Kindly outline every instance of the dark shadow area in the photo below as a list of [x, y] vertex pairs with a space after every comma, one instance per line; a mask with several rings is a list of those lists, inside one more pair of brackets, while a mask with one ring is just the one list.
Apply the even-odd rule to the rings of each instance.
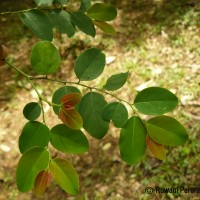
[[119, 39], [123, 45], [126, 45], [126, 38], [128, 38], [128, 42], [132, 41], [136, 45], [140, 45], [141, 42], [145, 42], [147, 38], [152, 37], [150, 36], [155, 35], [166, 34], [171, 40], [176, 39], [180, 32], [186, 29], [190, 26], [196, 26], [200, 27], [200, 1], [198, 0], [190, 1], [192, 0], [175, 0], [163, 1], [147, 0], [139, 1], [141, 0], [124, 1], [116, 2], [109, 0], [105, 1], [116, 4], [120, 11], [120, 27], [122, 31], [118, 35]]

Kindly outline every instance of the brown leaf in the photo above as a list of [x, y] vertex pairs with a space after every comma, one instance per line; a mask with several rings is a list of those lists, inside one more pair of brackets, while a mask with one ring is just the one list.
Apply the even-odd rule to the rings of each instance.
[[7, 47], [3, 46], [5, 45], [0, 45], [0, 60], [4, 60], [8, 55], [8, 51]]
[[40, 172], [37, 176], [35, 180], [34, 187], [34, 191], [36, 195], [40, 195], [44, 193], [45, 189], [46, 189], [50, 182], [51, 176], [49, 172], [45, 170], [44, 170]]
[[165, 145], [159, 144], [150, 138], [148, 134], [146, 138], [146, 143], [148, 148], [153, 155], [157, 158], [161, 160], [165, 160], [166, 158], [166, 154], [164, 146]]
[[5, 63], [7, 62], [3, 59], [1, 59], [0, 62], [0, 66], [7, 64]]
[[70, 93], [72, 94], [67, 94], [60, 99], [61, 103], [63, 103], [63, 108], [66, 110], [74, 109], [74, 106], [78, 103], [80, 102], [81, 98], [82, 97], [80, 93]]

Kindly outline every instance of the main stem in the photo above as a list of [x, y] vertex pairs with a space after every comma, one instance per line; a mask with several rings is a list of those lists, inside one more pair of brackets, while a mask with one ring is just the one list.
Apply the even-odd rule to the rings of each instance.
[[36, 10], [37, 8], [38, 7], [34, 8], [26, 9], [25, 10], [11, 11], [1, 12], [0, 15], [13, 14], [18, 14], [26, 12], [33, 10]]
[[118, 101], [123, 102], [129, 105], [133, 110], [132, 104], [125, 100], [120, 98], [113, 94], [108, 92], [103, 89], [91, 86], [90, 86], [80, 83], [80, 81], [76, 82], [70, 81], [65, 81], [56, 79], [52, 79], [45, 76], [36, 77], [30, 76], [30, 79], [33, 80], [41, 80], [41, 79], [50, 81], [55, 82], [66, 84], [72, 84], [81, 86], [86, 88], [95, 90], [100, 91], [100, 92], [113, 97], [118, 100]]
[[[96, 90], [102, 93], [113, 97], [118, 100], [118, 101], [123, 102], [130, 106], [133, 112], [134, 113], [138, 115], [137, 111], [134, 109], [132, 104], [125, 100], [120, 98], [113, 94], [103, 89], [91, 86], [90, 86], [80, 83], [80, 81], [77, 82], [67, 81], [57, 79], [53, 79], [49, 78], [46, 76], [37, 76], [39, 77], [30, 76], [25, 73], [19, 69], [8, 62], [6, 62], [9, 66], [17, 71], [26, 78], [33, 88], [37, 94], [43, 111], [43, 120], [44, 118], [44, 113], [42, 101], [44, 101], [50, 105], [50, 106], [54, 105], [55, 106], [61, 106], [50, 102], [45, 98], [41, 95], [33, 83], [32, 80], [46, 80], [59, 83], [66, 84], [72, 84], [81, 86], [87, 88], [91, 90]], [[44, 119], [43, 121], [45, 121]]]
[[12, 11], [1, 12], [0, 15], [15, 14], [19, 14], [27, 12], [34, 10], [49, 11], [58, 10], [56, 9], [61, 9], [66, 11], [69, 12], [69, 11], [68, 7], [60, 5], [59, 7], [41, 7], [43, 8], [37, 7], [31, 8], [22, 10]]
[[28, 75], [19, 69], [14, 66], [10, 63], [6, 61], [7, 64], [12, 68], [18, 72], [26, 78], [31, 85], [32, 87], [35, 91], [39, 99], [39, 100], [41, 107], [43, 119], [43, 123], [46, 124], [45, 117], [45, 115], [43, 103], [42, 101], [44, 101], [50, 105], [51, 105], [51, 102], [50, 102], [43, 97], [39, 92], [36, 87], [31, 80]]

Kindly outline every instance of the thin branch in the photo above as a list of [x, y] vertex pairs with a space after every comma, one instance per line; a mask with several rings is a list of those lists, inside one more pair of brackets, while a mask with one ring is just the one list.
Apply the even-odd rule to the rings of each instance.
[[37, 8], [32, 8], [23, 10], [11, 11], [1, 12], [0, 15], [14, 14], [18, 14], [26, 12], [33, 10], [36, 10], [38, 8], [36, 7]]
[[50, 81], [55, 82], [66, 84], [72, 84], [81, 86], [87, 88], [91, 90], [91, 89], [96, 90], [100, 92], [113, 97], [118, 100], [118, 101], [123, 102], [130, 106], [133, 112], [137, 114], [137, 113], [136, 109], [135, 111], [132, 104], [125, 100], [120, 98], [113, 94], [104, 90], [104, 89], [99, 88], [91, 86], [90, 86], [80, 83], [80, 81], [76, 82], [68, 81], [61, 80], [48, 78], [43, 76], [40, 76], [36, 77], [30, 76], [31, 81], [32, 80], [36, 79], [37, 81], [37, 79], [40, 80], [46, 80]]
[[22, 10], [10, 11], [1, 12], [0, 15], [15, 14], [19, 14], [27, 12], [34, 10], [49, 11], [57, 10], [59, 9], [64, 10], [68, 12], [70, 12], [70, 11], [67, 6], [63, 6], [61, 5], [58, 7], [41, 7], [43, 8], [37, 7], [31, 8]]
[[[141, 118], [138, 113], [133, 106], [134, 105], [125, 100], [120, 98], [113, 94], [109, 92], [104, 90], [104, 89], [91, 86], [90, 86], [80, 83], [80, 81], [76, 82], [70, 81], [64, 81], [64, 80], [48, 78], [47, 76], [30, 76], [25, 73], [14, 66], [7, 62], [8, 65], [17, 71], [25, 77], [31, 85], [37, 94], [40, 101], [42, 101], [42, 100], [46, 102], [51, 106], [56, 106], [60, 107], [62, 105], [55, 104], [50, 102], [40, 94], [35, 86], [32, 81], [33, 80], [45, 80], [60, 83], [65, 84], [69, 84], [78, 85], [86, 88], [91, 90], [95, 90], [107, 95], [111, 96], [118, 100], [118, 101], [123, 102], [130, 106], [134, 114], [138, 115]], [[41, 102], [41, 106], [43, 106], [42, 104]]]
[[28, 75], [19, 69], [14, 66], [10, 63], [6, 61], [7, 64], [12, 68], [18, 72], [26, 78], [29, 83], [30, 83], [32, 87], [35, 91], [39, 99], [40, 104], [41, 106], [43, 121], [44, 124], [46, 124], [45, 119], [45, 115], [43, 103], [42, 101], [44, 101], [50, 105], [50, 106], [54, 105], [56, 106], [60, 106], [56, 104], [53, 104], [50, 102], [45, 98], [41, 95], [31, 80]]

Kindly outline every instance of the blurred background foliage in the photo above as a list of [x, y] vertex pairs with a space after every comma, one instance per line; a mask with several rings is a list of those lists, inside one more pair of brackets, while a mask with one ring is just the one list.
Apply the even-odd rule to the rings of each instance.
[[[104, 3], [110, 3], [116, 6], [119, 12], [118, 17], [113, 23], [118, 33], [114, 36], [104, 35], [99, 29], [95, 39], [80, 33], [76, 34], [72, 39], [55, 34], [54, 42], [59, 49], [63, 60], [62, 67], [56, 76], [60, 78], [74, 80], [73, 70], [72, 66], [75, 58], [86, 48], [98, 46], [106, 53], [108, 60], [108, 66], [103, 76], [98, 79], [94, 84], [101, 87], [110, 73], [129, 70], [131, 74], [128, 83], [118, 92], [119, 96], [131, 102], [138, 90], [151, 86], [166, 87], [176, 94], [180, 99], [178, 108], [171, 114], [181, 122], [187, 128], [190, 139], [185, 145], [175, 148], [167, 148], [167, 160], [163, 162], [157, 160], [149, 156], [139, 164], [132, 166], [128, 166], [121, 161], [117, 144], [119, 131], [112, 126], [106, 137], [100, 141], [90, 138], [91, 147], [89, 152], [82, 155], [74, 156], [65, 156], [73, 162], [80, 176], [81, 191], [79, 197], [69, 197], [58, 187], [54, 185], [41, 197], [35, 197], [33, 193], [23, 194], [18, 192], [15, 183], [15, 172], [17, 163], [20, 156], [17, 141], [24, 122], [22, 111], [25, 104], [30, 101], [37, 101], [37, 98], [27, 82], [18, 74], [6, 66], [0, 67], [0, 110], [1, 114], [0, 133], [0, 192], [0, 200], [9, 199], [18, 199], [22, 200], [29, 199], [81, 199], [114, 199], [118, 200], [125, 199], [175, 199], [195, 199], [200, 194], [189, 194], [185, 193], [177, 194], [145, 194], [144, 187], [177, 187], [181, 186], [188, 187], [198, 187], [200, 180], [199, 170], [200, 166], [199, 156], [200, 150], [200, 86], [200, 0], [132, 0], [128, 1], [116, 0], [105, 0]], [[10, 54], [9, 60], [26, 72], [30, 72], [29, 56], [31, 48], [38, 40], [22, 23], [17, 15], [0, 15], [0, 43], [4, 44], [9, 48]], [[24, 9], [36, 6], [34, 2], [29, 0], [24, 1], [14, 0], [0, 0], [0, 12]], [[39, 81], [38, 87], [42, 93], [50, 99], [52, 94], [60, 85]], [[47, 119], [49, 126], [53, 126], [56, 118], [46, 105]]]

